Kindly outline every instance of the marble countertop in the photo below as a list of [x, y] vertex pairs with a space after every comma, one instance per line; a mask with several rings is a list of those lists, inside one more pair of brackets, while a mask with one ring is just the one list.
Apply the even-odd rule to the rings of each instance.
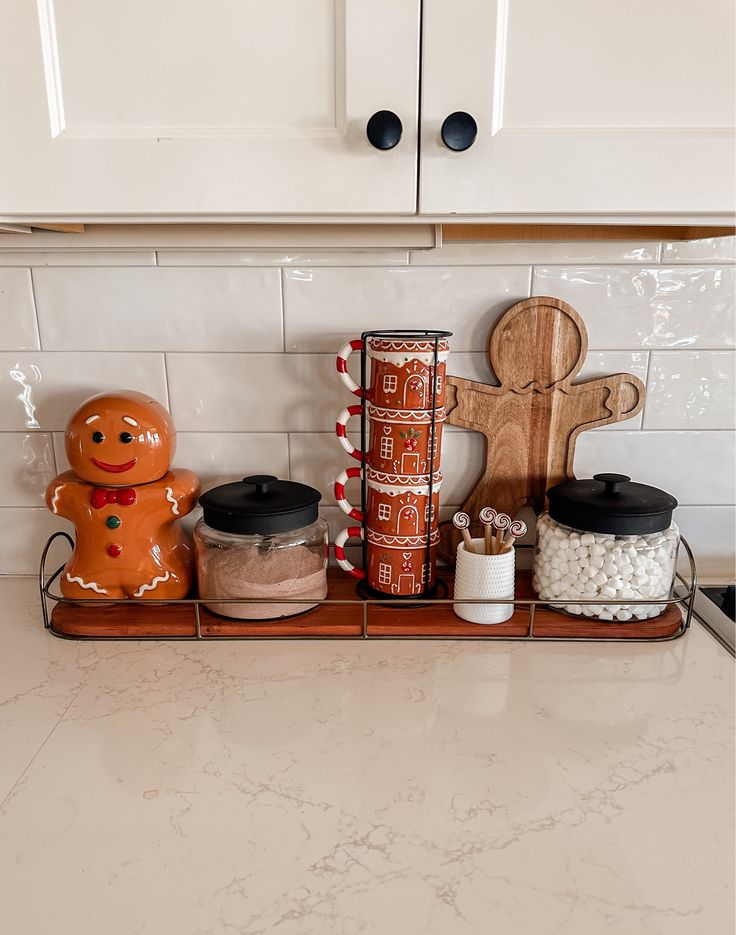
[[734, 667], [732, 658], [697, 623], [681, 641], [649, 645], [414, 642], [86, 643], [61, 641], [43, 632], [34, 580], [0, 578], [0, 909], [8, 935], [101, 935], [465, 935], [469, 933], [731, 935], [733, 928]]

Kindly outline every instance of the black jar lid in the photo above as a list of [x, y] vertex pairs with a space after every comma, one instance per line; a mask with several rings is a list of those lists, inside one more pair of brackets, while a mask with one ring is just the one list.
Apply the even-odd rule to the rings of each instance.
[[585, 531], [623, 535], [638, 535], [662, 531], [671, 525], [673, 511], [678, 504], [676, 499], [664, 491], [654, 487], [632, 482], [627, 475], [608, 473], [599, 473], [592, 478], [567, 481], [550, 488], [547, 493], [550, 517], [561, 524]]
[[293, 530], [308, 526], [318, 519], [318, 504], [322, 497], [318, 491], [305, 484], [278, 479], [269, 475], [248, 476], [241, 481], [219, 486], [208, 491], [200, 497], [199, 502], [203, 509], [204, 522], [211, 527], [225, 532], [250, 535], [269, 535]]

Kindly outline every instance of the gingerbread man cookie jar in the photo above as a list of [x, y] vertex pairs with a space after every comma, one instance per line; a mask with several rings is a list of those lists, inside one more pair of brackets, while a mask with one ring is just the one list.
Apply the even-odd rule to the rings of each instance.
[[199, 493], [199, 481], [190, 470], [169, 470], [176, 446], [176, 433], [169, 412], [153, 398], [135, 391], [120, 391], [91, 397], [70, 417], [65, 434], [66, 454], [72, 469], [56, 477], [47, 488], [46, 501], [51, 512], [71, 520], [75, 527], [75, 549], [60, 578], [62, 595], [74, 599], [176, 599], [186, 597], [193, 580], [193, 554], [184, 531], [176, 521], [193, 510]]

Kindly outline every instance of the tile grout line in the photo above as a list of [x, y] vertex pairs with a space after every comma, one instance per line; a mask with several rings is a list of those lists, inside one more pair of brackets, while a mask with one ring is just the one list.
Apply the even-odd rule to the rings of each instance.
[[286, 319], [285, 312], [284, 267], [280, 265], [279, 270], [279, 281], [280, 301], [282, 349], [282, 353], [286, 353]]
[[167, 357], [167, 352], [163, 352], [162, 355], [163, 360], [164, 382], [166, 393], [166, 407], [171, 415], [171, 396], [169, 384], [168, 364]]
[[46, 745], [53, 734], [64, 719], [67, 713], [80, 695], [86, 684], [86, 679], [85, 683], [81, 685], [70, 701], [38, 748], [25, 766], [9, 791], [0, 803], [0, 813], [9, 801], [13, 793], [28, 772], [39, 755]]
[[[249, 428], [226, 428], [205, 430], [200, 427], [181, 429], [177, 431], [177, 435], [267, 435], [326, 435], [334, 438], [334, 431], [327, 428], [281, 429], [276, 430]], [[734, 433], [735, 429], [731, 427], [719, 428], [708, 428], [671, 426], [662, 428], [634, 429], [629, 429], [597, 427], [595, 431], [624, 433], [645, 431], [652, 434], [659, 433], [698, 433], [702, 434], [729, 433]], [[24, 427], [13, 429], [0, 429], [0, 436], [7, 435], [19, 435], [64, 434], [65, 427], [32, 429]], [[453, 435], [472, 430], [465, 430], [460, 427], [448, 426], [449, 434]], [[357, 430], [349, 434], [359, 435]]]
[[29, 273], [31, 286], [31, 290], [34, 312], [34, 318], [40, 351], [43, 351], [43, 344], [41, 338], [41, 334], [40, 323], [38, 313], [36, 294], [36, 287], [33, 268], [29, 268]]
[[[116, 355], [157, 356], [161, 355], [199, 357], [224, 355], [235, 356], [321, 357], [334, 359], [336, 351], [332, 348], [323, 350], [225, 350], [177, 350], [130, 348], [107, 348], [101, 349], [54, 349], [32, 348], [7, 348], [0, 350], [0, 354], [30, 354], [41, 351], [45, 354], [54, 355]], [[689, 345], [673, 347], [647, 346], [631, 347], [599, 347], [589, 346], [588, 353], [703, 353], [736, 353], [736, 347], [726, 345], [712, 346]], [[487, 355], [487, 348], [455, 350], [451, 352], [451, 358], [461, 355]]]
[[640, 429], [642, 432], [647, 430], [647, 426], [648, 410], [647, 403], [649, 399], [649, 379], [651, 370], [653, 351], [647, 351], [647, 362], [644, 382], [645, 394], [644, 404], [642, 408], [642, 417]]

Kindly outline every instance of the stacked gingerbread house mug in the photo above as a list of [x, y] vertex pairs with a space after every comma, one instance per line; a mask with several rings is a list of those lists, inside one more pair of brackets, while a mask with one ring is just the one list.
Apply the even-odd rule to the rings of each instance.
[[[335, 539], [335, 555], [340, 567], [363, 581], [370, 591], [397, 597], [427, 596], [434, 588], [440, 496], [442, 476], [440, 468], [447, 360], [451, 333], [442, 331], [373, 331], [345, 344], [337, 356], [337, 369], [350, 391], [362, 401], [341, 411], [335, 430], [342, 446], [363, 466], [345, 469], [335, 482], [335, 496], [342, 509], [361, 524], [341, 531]], [[363, 539], [364, 569], [357, 569], [345, 556], [344, 545], [351, 537]], [[347, 436], [348, 419], [360, 415], [364, 451], [355, 447]], [[354, 508], [346, 498], [345, 485], [351, 478], [361, 478], [361, 509]], [[348, 373], [348, 358], [356, 349], [362, 352], [360, 385]]]

